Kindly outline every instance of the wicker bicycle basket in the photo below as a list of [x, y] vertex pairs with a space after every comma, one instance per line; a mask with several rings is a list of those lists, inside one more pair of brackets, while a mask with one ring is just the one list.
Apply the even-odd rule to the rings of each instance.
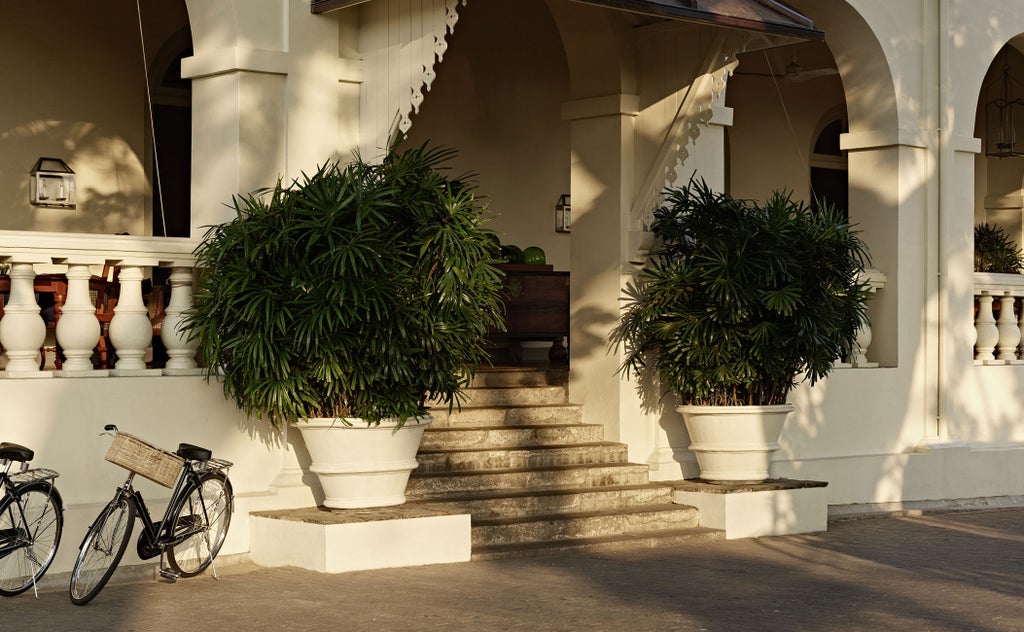
[[119, 432], [115, 436], [104, 459], [138, 474], [156, 483], [169, 488], [173, 487], [183, 467], [184, 461], [181, 457], [158, 448], [130, 434]]

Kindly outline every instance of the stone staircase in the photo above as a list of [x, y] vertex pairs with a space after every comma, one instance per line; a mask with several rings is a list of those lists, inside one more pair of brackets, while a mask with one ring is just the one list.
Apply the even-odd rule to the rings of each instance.
[[647, 466], [627, 462], [627, 446], [603, 440], [603, 427], [582, 422], [580, 407], [567, 402], [566, 371], [510, 368], [480, 371], [461, 410], [433, 409], [435, 421], [425, 432], [418, 456], [419, 466], [410, 479], [406, 495], [410, 501], [443, 502], [471, 513], [473, 559], [534, 555], [553, 550], [650, 546], [721, 538], [722, 532], [699, 527], [696, 508], [671, 503], [672, 486], [649, 482]]

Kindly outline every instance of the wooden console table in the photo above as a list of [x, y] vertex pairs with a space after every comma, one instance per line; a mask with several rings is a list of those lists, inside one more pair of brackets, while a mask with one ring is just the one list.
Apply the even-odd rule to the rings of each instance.
[[505, 273], [501, 295], [505, 308], [506, 332], [492, 331], [490, 337], [495, 344], [508, 347], [512, 360], [521, 361], [521, 341], [549, 341], [553, 343], [548, 355], [552, 364], [565, 365], [568, 361], [568, 353], [563, 343], [569, 334], [569, 272], [555, 271], [551, 265], [501, 264], [496, 266]]

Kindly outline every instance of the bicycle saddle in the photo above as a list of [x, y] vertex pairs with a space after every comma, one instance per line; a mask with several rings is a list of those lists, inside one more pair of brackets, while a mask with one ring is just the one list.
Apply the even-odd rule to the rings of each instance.
[[0, 443], [0, 459], [23, 462], [27, 462], [32, 460], [34, 456], [34, 452], [30, 449], [20, 445], [8, 442]]
[[180, 443], [176, 454], [185, 459], [195, 461], [208, 461], [212, 456], [212, 451], [192, 444], [184, 443]]

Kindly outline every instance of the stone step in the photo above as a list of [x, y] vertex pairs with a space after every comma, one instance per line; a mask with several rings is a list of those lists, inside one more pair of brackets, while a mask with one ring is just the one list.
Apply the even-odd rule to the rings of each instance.
[[[635, 485], [624, 485], [582, 488], [558, 488], [515, 491], [502, 490], [446, 495], [439, 498], [444, 503], [468, 512], [478, 518], [508, 517], [567, 512], [599, 511], [617, 507], [631, 507], [667, 503], [672, 501], [673, 487], [661, 484], [650, 483]], [[425, 498], [414, 502], [432, 502], [432, 498]]]
[[530, 387], [486, 387], [465, 389], [462, 393], [465, 397], [461, 406], [496, 406], [541, 405], [567, 403], [567, 392], [564, 386], [532, 386]]
[[425, 432], [420, 445], [420, 451], [434, 451], [442, 449], [458, 449], [485, 446], [497, 448], [502, 447], [523, 447], [577, 443], [589, 443], [603, 440], [603, 426], [588, 424], [545, 425], [525, 425], [510, 427], [469, 426], [457, 427], [437, 427], [432, 423]]
[[483, 406], [465, 406], [448, 411], [447, 407], [432, 408], [430, 411], [434, 418], [431, 428], [455, 426], [499, 426], [579, 424], [582, 420], [582, 407], [575, 404], [565, 404], [545, 405], [541, 404], [499, 407]]
[[567, 445], [547, 445], [527, 447], [491, 447], [487, 444], [482, 447], [458, 449], [425, 450], [421, 448], [417, 456], [419, 463], [417, 473], [434, 473], [476, 470], [516, 469], [589, 464], [621, 463], [628, 459], [628, 451], [624, 444], [609, 442], [590, 442]]
[[478, 370], [470, 386], [471, 388], [492, 387], [525, 387], [548, 386], [565, 386], [568, 381], [568, 371], [564, 369], [544, 369], [525, 367], [503, 367], [499, 368], [482, 368]]
[[648, 482], [648, 466], [628, 463], [611, 463], [520, 469], [488, 470], [473, 470], [439, 473], [414, 473], [410, 478], [406, 495], [411, 499], [427, 497], [437, 498], [445, 495], [488, 490], [519, 490], [644, 484]]
[[623, 533], [638, 533], [670, 529], [698, 527], [698, 512], [694, 507], [666, 503], [657, 505], [610, 509], [601, 511], [564, 513], [515, 517], [478, 519], [474, 517], [472, 523], [472, 542], [474, 547], [619, 535]]
[[495, 559], [536, 557], [560, 552], [577, 551], [609, 551], [704, 543], [724, 539], [724, 531], [696, 527], [632, 533], [624, 533], [616, 535], [584, 538], [575, 538], [552, 541], [519, 543], [498, 545], [474, 546], [471, 560], [476, 561]]

